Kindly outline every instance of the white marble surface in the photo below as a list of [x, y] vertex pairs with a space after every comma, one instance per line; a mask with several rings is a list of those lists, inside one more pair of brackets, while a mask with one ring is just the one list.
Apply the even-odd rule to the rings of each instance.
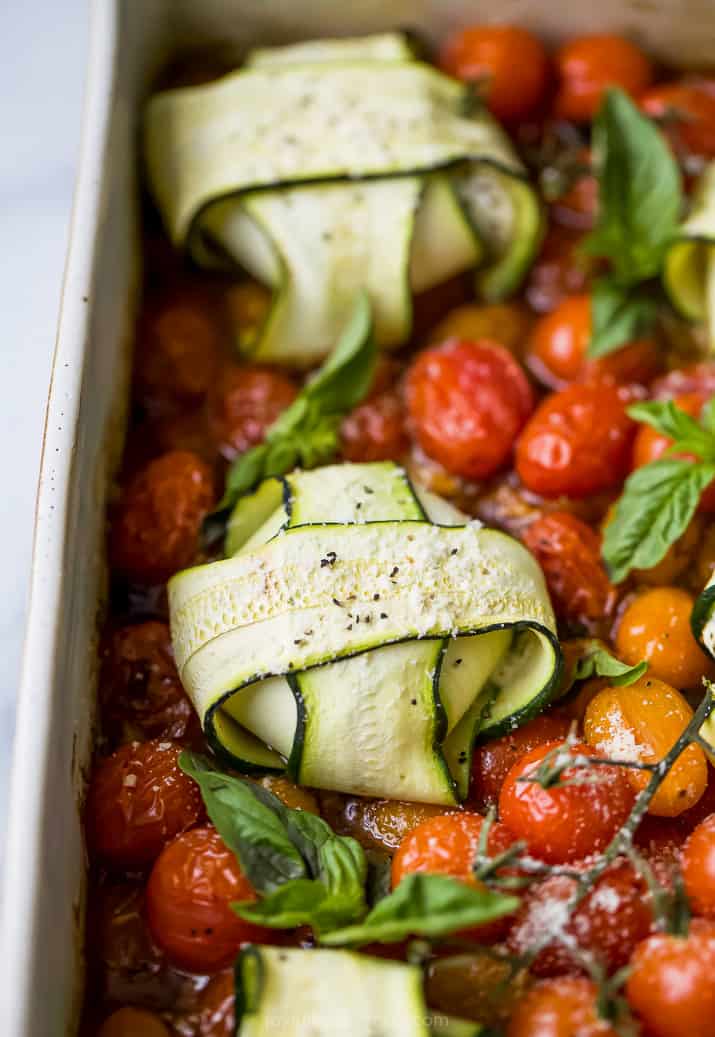
[[35, 493], [40, 454], [42, 426], [50, 371], [79, 142], [81, 107], [87, 49], [89, 0], [31, 0], [4, 0], [0, 5], [0, 305], [2, 328], [0, 336], [0, 468], [3, 490], [0, 508], [0, 540], [4, 554], [0, 604], [0, 866], [4, 843], [8, 777], [27, 598]]

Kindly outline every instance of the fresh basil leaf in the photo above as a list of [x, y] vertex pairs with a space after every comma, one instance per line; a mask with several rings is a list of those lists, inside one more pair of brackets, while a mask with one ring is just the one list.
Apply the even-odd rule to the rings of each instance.
[[637, 287], [624, 286], [608, 278], [602, 278], [595, 282], [592, 290], [591, 303], [592, 331], [587, 354], [594, 359], [609, 354], [646, 332], [652, 325], [656, 316], [656, 302]]
[[358, 297], [351, 317], [338, 343], [324, 365], [306, 387], [306, 395], [325, 415], [348, 411], [363, 399], [372, 382], [377, 354], [376, 344], [372, 332], [371, 308], [366, 293], [362, 292]]
[[611, 521], [607, 525], [603, 542], [602, 552], [613, 582], [620, 582], [633, 569], [648, 569], [661, 561], [670, 546], [682, 535], [695, 512], [702, 492], [715, 477], [715, 464], [672, 458], [663, 458], [635, 470], [627, 480]]
[[665, 140], [653, 122], [641, 114], [634, 102], [620, 89], [610, 89], [606, 94], [593, 125], [593, 156], [599, 188], [597, 225], [584, 243], [589, 254], [609, 258], [616, 276], [622, 282], [633, 283], [654, 277], [659, 273], [666, 249], [675, 234], [682, 206], [681, 176], [676, 162]]
[[715, 435], [677, 406], [672, 400], [636, 403], [629, 408], [628, 413], [635, 420], [649, 424], [661, 434], [672, 439], [673, 443], [669, 450], [670, 453], [693, 454], [706, 461], [715, 461]]
[[607, 677], [613, 686], [625, 686], [633, 683], [641, 677], [648, 669], [648, 663], [644, 660], [633, 666], [627, 664], [614, 657], [600, 641], [594, 639], [576, 663], [574, 671], [574, 680], [579, 681], [594, 677]]
[[391, 894], [378, 902], [362, 923], [338, 930], [325, 935], [320, 942], [333, 946], [374, 942], [390, 943], [400, 941], [410, 936], [439, 937], [494, 920], [515, 911], [519, 905], [518, 899], [481, 887], [469, 885], [455, 878], [436, 874], [414, 873], [403, 879]]

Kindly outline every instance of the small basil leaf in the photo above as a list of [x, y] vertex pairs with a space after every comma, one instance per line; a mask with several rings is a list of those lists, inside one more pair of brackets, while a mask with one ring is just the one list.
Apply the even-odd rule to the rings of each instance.
[[596, 281], [593, 287], [591, 301], [592, 330], [588, 351], [590, 357], [595, 358], [607, 355], [646, 332], [652, 325], [656, 316], [656, 303], [641, 290], [630, 286], [624, 286], [610, 279], [604, 278]]
[[701, 411], [700, 419], [701, 425], [707, 433], [715, 437], [715, 395], [705, 403]]
[[674, 448], [682, 452], [691, 451], [702, 457], [712, 455], [715, 448], [715, 438], [706, 429], [671, 400], [636, 403], [629, 407], [628, 413], [634, 420], [648, 424], [661, 434], [674, 440]]
[[609, 89], [603, 101], [593, 125], [593, 145], [594, 163], [599, 186], [598, 222], [584, 245], [590, 254], [607, 258], [619, 280], [633, 283], [654, 277], [659, 273], [665, 252], [676, 231], [682, 204], [681, 178], [677, 164], [664, 138], [652, 121], [642, 115], [631, 99], [620, 89]]
[[366, 293], [362, 291], [358, 296], [350, 319], [341, 336], [340, 340], [324, 365], [306, 387], [306, 394], [313, 403], [318, 405], [321, 412], [327, 414], [346, 412], [359, 403], [368, 391], [372, 382], [377, 355], [377, 349], [372, 330], [371, 308]]
[[332, 932], [323, 937], [321, 942], [328, 945], [361, 944], [376, 941], [386, 943], [398, 942], [410, 936], [439, 937], [488, 922], [513, 912], [519, 905], [518, 899], [481, 887], [472, 886], [448, 876], [433, 874], [415, 873], [404, 878], [391, 894], [378, 902], [362, 923]]
[[668, 458], [664, 458], [643, 466], [632, 473], [626, 482], [612, 519], [607, 525], [603, 542], [602, 552], [613, 582], [620, 582], [633, 569], [648, 569], [662, 560], [671, 544], [681, 536], [695, 513], [702, 492], [715, 477], [715, 464]]
[[594, 639], [586, 649], [576, 663], [574, 671], [574, 680], [579, 681], [594, 677], [607, 677], [613, 686], [625, 686], [633, 683], [641, 677], [648, 669], [648, 664], [645, 660], [633, 666], [623, 663], [612, 655], [602, 643]]

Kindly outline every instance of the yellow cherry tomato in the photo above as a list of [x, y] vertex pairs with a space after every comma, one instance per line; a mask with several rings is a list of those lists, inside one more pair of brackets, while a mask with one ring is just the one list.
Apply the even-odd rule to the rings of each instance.
[[651, 588], [637, 596], [623, 612], [616, 635], [615, 645], [618, 656], [631, 665], [643, 659], [648, 661], [651, 675], [678, 688], [689, 688], [698, 685], [704, 675], [710, 671], [709, 662], [695, 640], [690, 627], [690, 617], [694, 603], [694, 597], [686, 591], [672, 586]]

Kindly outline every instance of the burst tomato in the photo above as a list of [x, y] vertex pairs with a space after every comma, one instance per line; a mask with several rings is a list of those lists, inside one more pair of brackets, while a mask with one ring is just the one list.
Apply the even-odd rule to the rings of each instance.
[[406, 416], [403, 402], [397, 392], [388, 390], [376, 395], [358, 406], [343, 419], [340, 430], [342, 454], [346, 460], [353, 462], [369, 462], [389, 460], [399, 461], [408, 449], [409, 443], [405, 425]]
[[635, 97], [642, 93], [649, 85], [652, 79], [652, 67], [647, 57], [639, 48], [621, 36], [608, 34], [595, 34], [571, 39], [560, 48], [555, 57], [559, 81], [555, 102], [555, 112], [558, 117], [575, 122], [588, 122], [595, 116], [605, 92], [609, 87], [618, 87]]
[[198, 1020], [196, 1037], [235, 1037], [236, 1032], [235, 1015], [235, 984], [234, 973], [232, 969], [220, 973], [213, 977], [201, 993], [198, 1004]]
[[409, 833], [424, 821], [448, 813], [447, 809], [438, 805], [389, 800], [375, 800], [329, 793], [322, 793], [321, 798], [322, 814], [333, 829], [340, 834], [352, 836], [367, 849], [393, 853]]
[[223, 456], [230, 460], [262, 441], [267, 429], [293, 401], [298, 393], [296, 387], [286, 375], [269, 368], [231, 364], [225, 367], [208, 394], [208, 426], [216, 446]]

